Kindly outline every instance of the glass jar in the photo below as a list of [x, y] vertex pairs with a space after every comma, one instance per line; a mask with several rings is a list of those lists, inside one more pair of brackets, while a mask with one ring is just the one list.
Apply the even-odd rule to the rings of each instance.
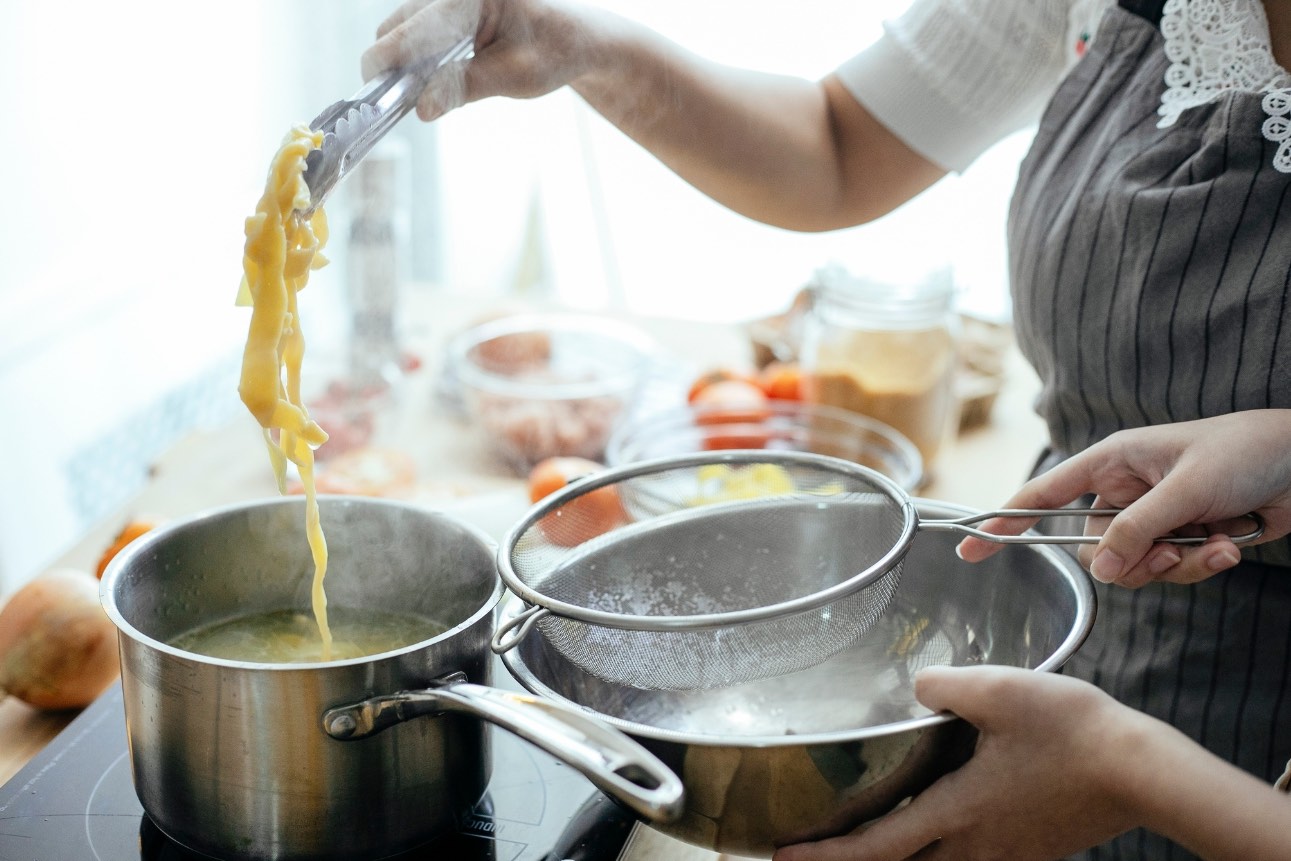
[[805, 400], [847, 409], [888, 424], [908, 437], [923, 455], [926, 477], [953, 423], [957, 410], [953, 387], [959, 326], [954, 311], [953, 279], [949, 270], [940, 270], [915, 283], [901, 284], [855, 278], [836, 268], [819, 271], [812, 286], [812, 305], [802, 324], [800, 354]]

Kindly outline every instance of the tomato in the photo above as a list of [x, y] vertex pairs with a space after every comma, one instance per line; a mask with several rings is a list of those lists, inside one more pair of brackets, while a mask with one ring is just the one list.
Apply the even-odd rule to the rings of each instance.
[[742, 425], [743, 430], [739, 432], [726, 432], [720, 429], [711, 431], [703, 440], [703, 446], [705, 450], [755, 449], [765, 449], [771, 438], [770, 432], [757, 430], [747, 425]]
[[758, 385], [758, 379], [756, 374], [741, 371], [727, 367], [723, 367], [706, 371], [697, 377], [691, 384], [688, 391], [687, 398], [688, 403], [694, 403], [703, 390], [715, 384], [731, 381], [737, 381]]
[[131, 542], [153, 528], [157, 524], [149, 519], [132, 519], [118, 532], [109, 546], [103, 551], [96, 565], [96, 577], [101, 579], [110, 561]]
[[769, 438], [769, 433], [760, 427], [768, 415], [768, 399], [760, 387], [750, 382], [731, 380], [712, 384], [699, 393], [693, 404], [697, 412], [695, 423], [706, 427], [703, 446], [708, 450], [764, 448]]
[[728, 380], [711, 384], [699, 392], [692, 404], [700, 413], [695, 420], [700, 424], [726, 423], [736, 421], [759, 422], [765, 419], [768, 413], [767, 406], [768, 398], [761, 388], [753, 382], [738, 380]]
[[765, 394], [772, 399], [799, 401], [803, 399], [803, 390], [801, 369], [796, 363], [782, 362], [772, 362], [765, 367], [759, 376], [759, 382]]
[[[553, 543], [563, 546], [574, 546], [604, 533], [624, 522], [626, 517], [617, 489], [611, 485], [579, 495], [542, 518], [538, 525]], [[531, 469], [528, 479], [529, 501], [536, 503], [571, 483], [603, 470], [604, 466], [594, 461], [577, 457], [557, 456], [542, 460]]]
[[575, 480], [605, 470], [604, 465], [585, 458], [565, 456], [556, 456], [544, 459], [533, 466], [528, 477], [528, 494], [531, 503], [536, 503]]

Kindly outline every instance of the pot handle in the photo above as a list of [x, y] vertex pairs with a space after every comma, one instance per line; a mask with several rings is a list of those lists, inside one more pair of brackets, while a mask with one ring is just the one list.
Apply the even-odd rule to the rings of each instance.
[[506, 729], [582, 772], [593, 784], [652, 822], [670, 822], [681, 814], [684, 803], [684, 787], [678, 776], [645, 748], [615, 728], [572, 707], [543, 698], [470, 683], [460, 671], [437, 679], [428, 689], [403, 691], [329, 709], [323, 715], [323, 729], [331, 737], [342, 741], [363, 739], [391, 726], [421, 716], [451, 712], [479, 718]]

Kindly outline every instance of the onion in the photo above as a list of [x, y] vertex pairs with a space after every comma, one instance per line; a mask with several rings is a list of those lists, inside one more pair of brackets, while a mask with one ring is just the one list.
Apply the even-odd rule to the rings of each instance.
[[57, 568], [44, 572], [14, 593], [0, 610], [0, 694], [8, 693], [36, 708], [53, 710], [84, 707], [104, 691], [119, 676], [119, 658], [116, 629], [99, 602], [97, 578], [89, 572], [70, 568]]

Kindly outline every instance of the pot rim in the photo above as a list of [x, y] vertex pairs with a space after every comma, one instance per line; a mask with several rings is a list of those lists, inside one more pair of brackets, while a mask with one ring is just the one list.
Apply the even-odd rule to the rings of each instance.
[[[101, 579], [99, 592], [101, 605], [120, 633], [148, 648], [194, 663], [245, 670], [273, 672], [307, 672], [322, 669], [359, 666], [420, 651], [436, 643], [448, 640], [476, 624], [495, 610], [505, 593], [505, 587], [495, 568], [493, 589], [489, 597], [469, 616], [438, 635], [396, 649], [360, 657], [314, 662], [257, 662], [226, 659], [183, 650], [148, 635], [126, 620], [116, 604], [117, 585], [135, 559], [147, 553], [174, 533], [200, 522], [225, 516], [233, 512], [250, 509], [303, 504], [303, 497], [275, 496], [248, 500], [212, 507], [158, 526], [131, 542], [110, 561]], [[402, 501], [348, 494], [318, 494], [319, 502], [332, 501], [357, 504], [367, 507], [387, 507], [413, 510], [448, 520], [479, 540], [489, 558], [496, 558], [497, 541], [480, 528], [442, 510], [410, 504]]]
[[[597, 717], [618, 729], [636, 737], [691, 746], [756, 748], [792, 747], [806, 745], [847, 743], [915, 731], [921, 732], [940, 725], [963, 720], [950, 712], [941, 712], [873, 726], [788, 735], [715, 735], [662, 728], [623, 719], [602, 712], [560, 694], [538, 679], [519, 654], [524, 648], [520, 645], [501, 654], [502, 662], [514, 679], [533, 694], [571, 704]], [[1072, 555], [1052, 545], [1036, 544], [1027, 548], [1039, 553], [1066, 573], [1077, 602], [1077, 613], [1070, 630], [1049, 656], [1032, 669], [1037, 672], [1054, 672], [1061, 668], [1086, 640], [1093, 626], [1096, 613], [1096, 597], [1089, 579]], [[955, 516], [947, 513], [970, 514], [979, 513], [975, 509], [957, 504], [915, 497], [912, 502], [923, 517], [926, 508], [941, 513], [933, 516]], [[500, 613], [500, 625], [524, 609], [523, 599], [509, 593]]]

